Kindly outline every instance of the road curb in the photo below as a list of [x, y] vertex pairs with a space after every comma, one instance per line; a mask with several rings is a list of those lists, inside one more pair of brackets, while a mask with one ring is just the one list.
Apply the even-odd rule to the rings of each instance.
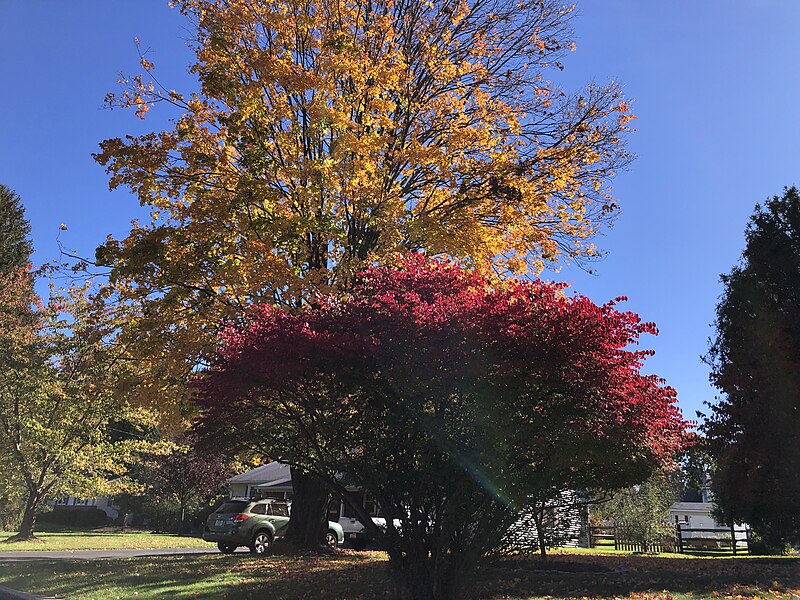
[[9, 588], [5, 586], [0, 585], [0, 600], [42, 600], [41, 597]]

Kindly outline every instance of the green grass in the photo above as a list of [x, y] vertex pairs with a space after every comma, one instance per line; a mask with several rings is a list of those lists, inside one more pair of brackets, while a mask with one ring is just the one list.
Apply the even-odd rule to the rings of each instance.
[[166, 534], [155, 534], [137, 531], [116, 532], [110, 531], [77, 531], [75, 532], [52, 532], [36, 533], [37, 540], [22, 542], [5, 542], [14, 532], [0, 532], [0, 552], [15, 551], [101, 550], [122, 549], [143, 549], [185, 547], [214, 547], [214, 544], [208, 543], [197, 537]]
[[[297, 557], [275, 556], [260, 558], [241, 553], [138, 558], [126, 560], [10, 563], [0, 566], [0, 584], [43, 595], [57, 595], [72, 600], [134, 598], [138, 600], [189, 599], [200, 598], [242, 600], [266, 598], [289, 600], [362, 600], [392, 597], [386, 556], [382, 553], [357, 553], [348, 551], [332, 557]], [[634, 600], [739, 600], [743, 598], [800, 599], [800, 558], [777, 559], [753, 557], [746, 560], [634, 556], [558, 552], [544, 562], [535, 557], [514, 557], [489, 561], [470, 576], [471, 589], [465, 598], [488, 600], [553, 600], [561, 598], [608, 598]]]

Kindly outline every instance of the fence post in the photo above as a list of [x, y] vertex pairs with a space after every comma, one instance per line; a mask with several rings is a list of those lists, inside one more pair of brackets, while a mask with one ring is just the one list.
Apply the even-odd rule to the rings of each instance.
[[683, 554], [683, 548], [682, 531], [680, 523], [676, 523], [676, 545], [679, 553]]
[[731, 544], [733, 555], [735, 556], [737, 552], [737, 547], [736, 549], [737, 543], [735, 530], [735, 526], [732, 520], [730, 527], [731, 537]]

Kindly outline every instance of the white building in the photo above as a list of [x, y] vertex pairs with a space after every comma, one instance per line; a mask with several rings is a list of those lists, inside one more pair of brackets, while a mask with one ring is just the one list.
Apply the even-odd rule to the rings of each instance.
[[47, 504], [53, 507], [64, 508], [78, 510], [91, 508], [95, 508], [104, 511], [110, 521], [117, 518], [119, 514], [118, 508], [113, 504], [113, 500], [108, 497], [101, 497], [86, 499], [82, 499], [71, 496], [48, 501]]
[[[697, 501], [683, 500], [672, 505], [669, 511], [670, 521], [674, 523], [680, 534], [684, 546], [706, 549], [730, 548], [731, 528], [716, 521], [713, 516], [714, 505], [709, 491], [705, 489], [700, 491]], [[747, 546], [748, 528], [746, 524], [734, 526], [733, 531], [736, 541], [736, 548], [743, 548]]]

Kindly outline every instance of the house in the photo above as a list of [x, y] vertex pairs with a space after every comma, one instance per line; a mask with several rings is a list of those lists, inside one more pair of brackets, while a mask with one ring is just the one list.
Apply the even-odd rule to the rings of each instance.
[[713, 503], [700, 501], [681, 501], [673, 504], [669, 510], [669, 521], [688, 529], [693, 528], [720, 528], [725, 526], [717, 523], [712, 516], [713, 507]]
[[713, 504], [708, 486], [704, 486], [700, 489], [688, 489], [684, 491], [679, 501], [675, 502], [669, 509], [669, 521], [684, 528], [718, 528], [723, 526], [716, 523], [712, 515]]
[[119, 515], [118, 507], [114, 505], [112, 498], [103, 496], [89, 499], [81, 499], [73, 496], [69, 496], [47, 501], [47, 505], [64, 510], [85, 510], [93, 508], [98, 509], [104, 512], [109, 520], [115, 520]]
[[[716, 521], [713, 515], [714, 504], [712, 496], [707, 486], [699, 490], [687, 490], [680, 501], [674, 503], [669, 510], [669, 521], [674, 523], [684, 546], [709, 549], [726, 547], [730, 544], [731, 528]], [[733, 534], [737, 542], [736, 547], [746, 547], [748, 538], [748, 526], [743, 524], [733, 526]]]
[[285, 500], [290, 500], [292, 496], [291, 469], [288, 465], [278, 462], [271, 462], [235, 476], [227, 480], [231, 498], [261, 499], [266, 498]]

